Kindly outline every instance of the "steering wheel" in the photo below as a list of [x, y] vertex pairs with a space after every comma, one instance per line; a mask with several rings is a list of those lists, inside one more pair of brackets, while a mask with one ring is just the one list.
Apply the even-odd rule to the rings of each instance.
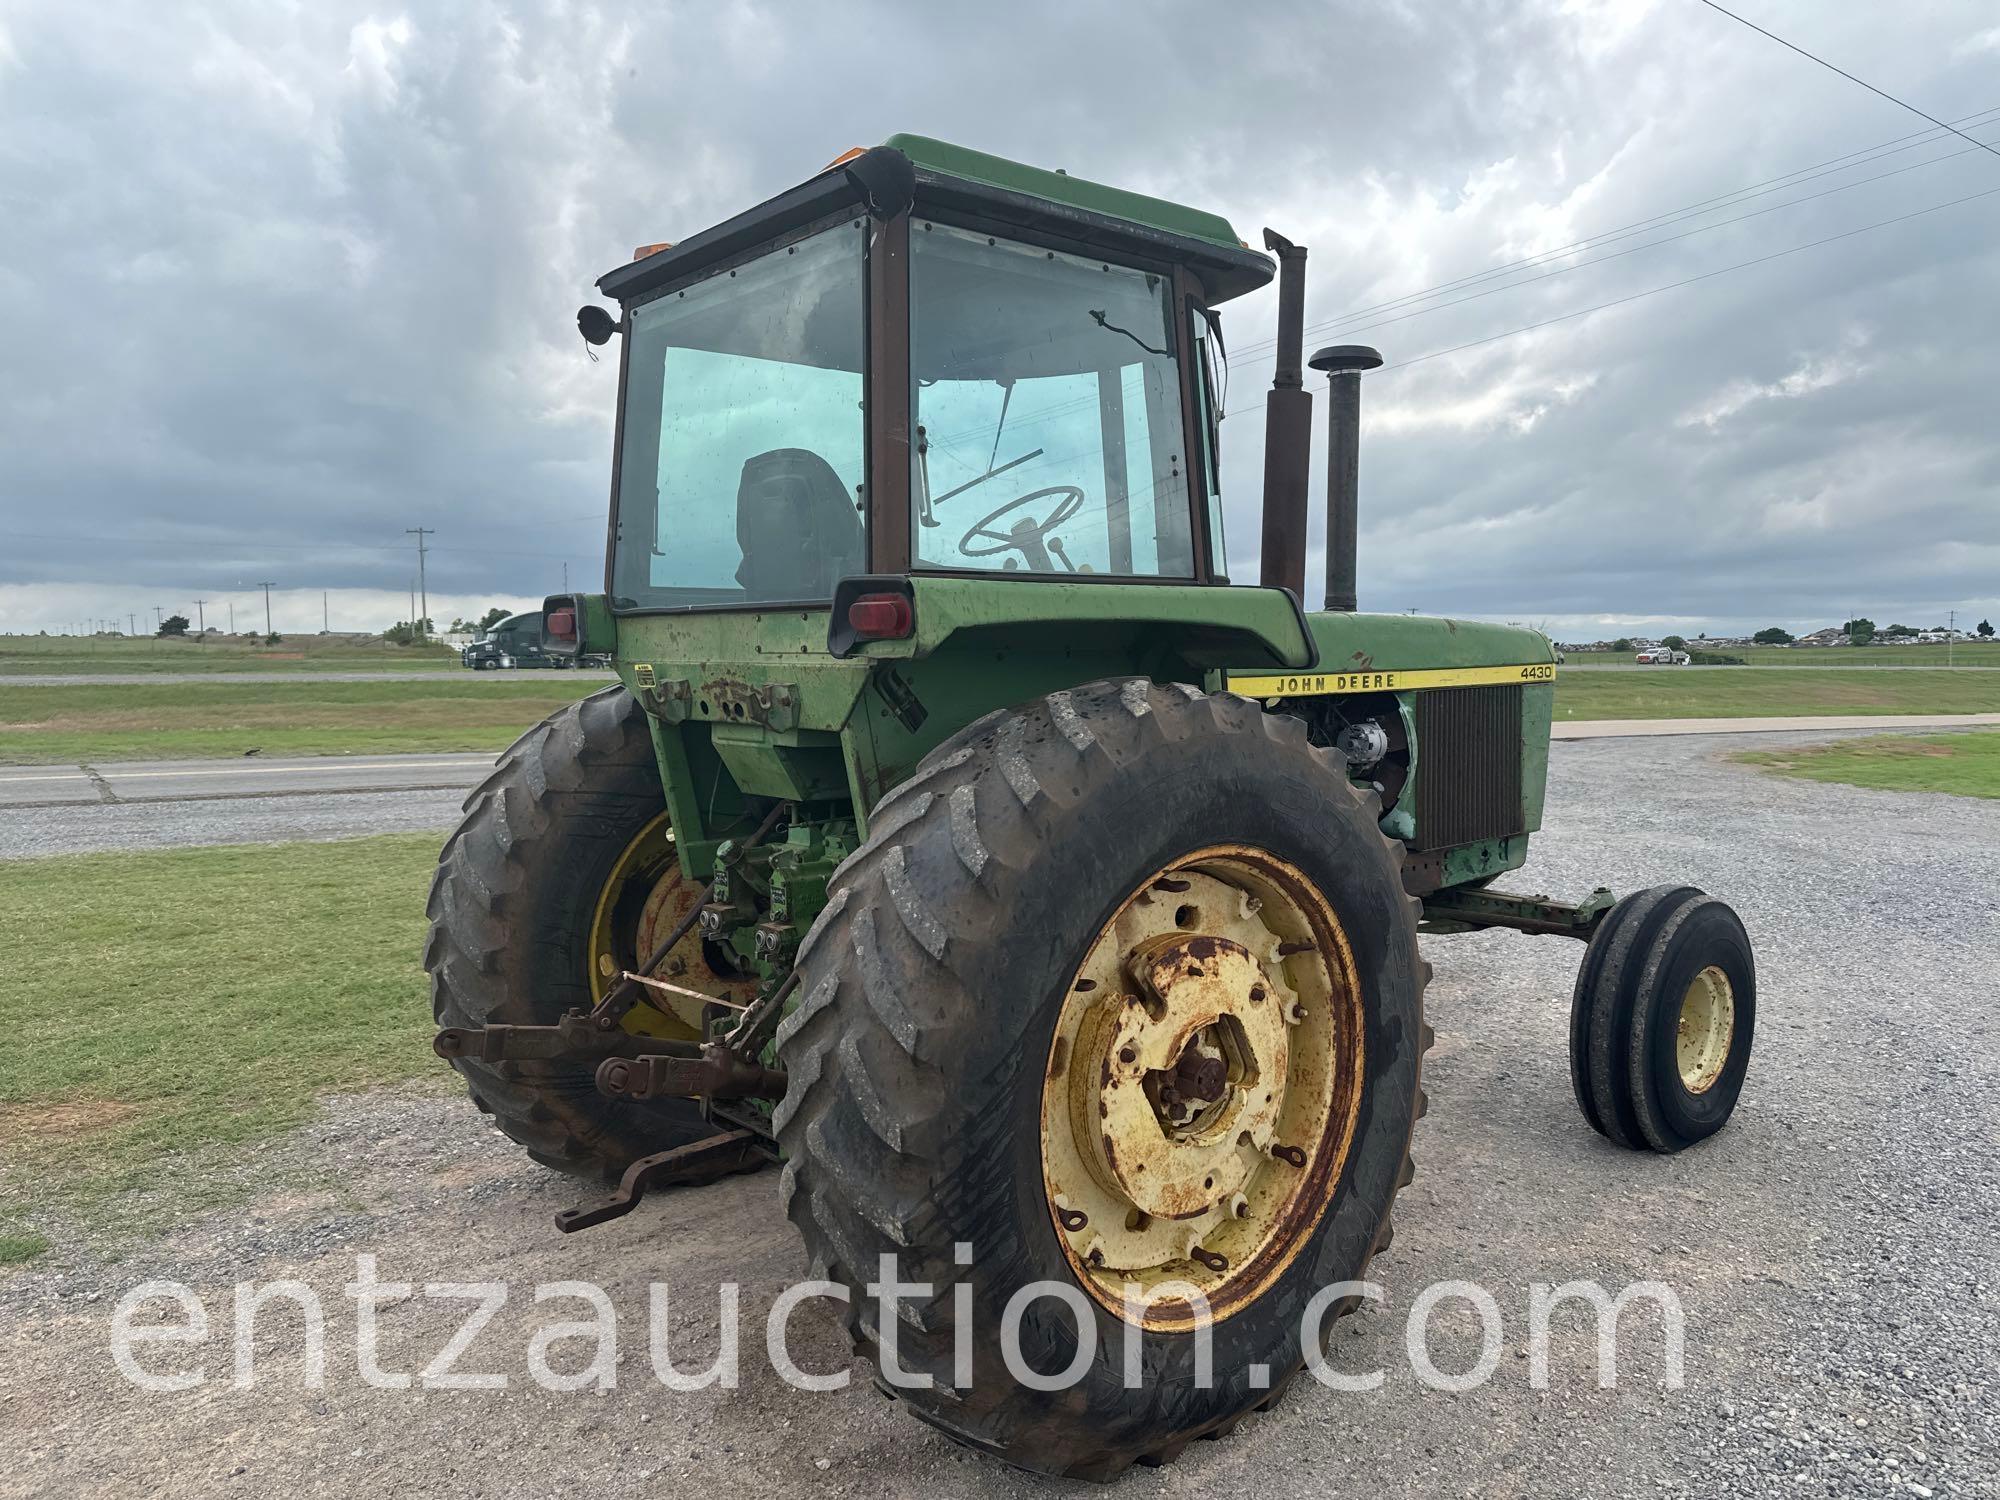
[[[1036, 490], [1004, 503], [970, 526], [958, 545], [963, 556], [984, 557], [1015, 549], [1021, 550], [1033, 571], [1056, 571], [1043, 540], [1058, 526], [1075, 516], [1085, 503], [1084, 491], [1071, 485], [1059, 485]], [[995, 523], [1007, 514], [1042, 499], [1059, 495], [1063, 497], [1052, 512], [1039, 521], [1024, 515], [1008, 531], [995, 530]]]

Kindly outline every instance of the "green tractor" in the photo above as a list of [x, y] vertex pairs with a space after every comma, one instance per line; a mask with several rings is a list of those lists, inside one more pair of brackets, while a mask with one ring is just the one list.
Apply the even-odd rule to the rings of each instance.
[[[1756, 999], [1749, 941], [1731, 908], [1684, 885], [1568, 903], [1499, 894], [1488, 883], [1523, 863], [1543, 808], [1556, 659], [1542, 634], [1476, 622], [1354, 612], [1356, 399], [1374, 351], [1344, 346], [1313, 357], [1329, 377], [1327, 611], [1303, 612], [1311, 401], [1302, 376], [1303, 250], [1267, 232], [1268, 257], [1214, 215], [918, 137], [897, 136], [702, 234], [640, 252], [578, 316], [590, 344], [621, 343], [606, 590], [545, 601], [548, 650], [610, 656], [622, 680], [530, 730], [468, 800], [429, 897], [436, 1042], [482, 1108], [539, 1162], [618, 1188], [557, 1218], [566, 1232], [630, 1211], [646, 1190], [782, 1163], [778, 1193], [817, 1274], [847, 1291], [846, 1324], [884, 1389], [953, 1437], [1030, 1470], [1096, 1479], [1172, 1457], [1276, 1401], [1354, 1298], [1315, 1294], [1359, 1278], [1390, 1238], [1431, 1043], [1417, 934], [1505, 927], [1586, 942], [1571, 1013], [1571, 1084], [1589, 1125], [1620, 1147], [1676, 1152], [1722, 1127], [1744, 1082]], [[1260, 582], [1226, 577], [1218, 438], [1224, 342], [1218, 306], [1280, 277], [1276, 380], [1268, 396]], [[886, 1313], [872, 1283], [921, 1285]]]

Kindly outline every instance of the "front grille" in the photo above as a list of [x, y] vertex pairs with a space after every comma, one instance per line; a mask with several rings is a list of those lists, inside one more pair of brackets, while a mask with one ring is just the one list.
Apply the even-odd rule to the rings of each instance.
[[1416, 694], [1417, 760], [1416, 836], [1412, 849], [1436, 850], [1525, 832], [1522, 798], [1521, 735], [1522, 687], [1510, 685], [1429, 689]]

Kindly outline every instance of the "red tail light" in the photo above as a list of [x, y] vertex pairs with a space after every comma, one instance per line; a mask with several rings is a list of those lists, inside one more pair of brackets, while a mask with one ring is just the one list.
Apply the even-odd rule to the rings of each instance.
[[879, 593], [860, 596], [850, 603], [847, 612], [848, 623], [857, 638], [864, 639], [908, 639], [914, 632], [914, 612], [911, 600], [899, 594]]
[[561, 641], [573, 641], [576, 636], [576, 617], [573, 609], [559, 609], [548, 613], [545, 618], [545, 626], [547, 634], [551, 639]]

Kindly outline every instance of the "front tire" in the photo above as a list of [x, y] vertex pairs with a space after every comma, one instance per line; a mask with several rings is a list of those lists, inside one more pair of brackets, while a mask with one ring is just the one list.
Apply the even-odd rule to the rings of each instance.
[[[958, 1440], [1040, 1473], [1105, 1480], [1134, 1462], [1169, 1462], [1196, 1436], [1218, 1436], [1277, 1397], [1308, 1356], [1302, 1312], [1320, 1287], [1359, 1276], [1390, 1235], [1390, 1205], [1410, 1173], [1407, 1144], [1420, 1107], [1423, 965], [1396, 854], [1337, 763], [1307, 743], [1304, 726], [1239, 698], [1137, 679], [1092, 684], [982, 719], [940, 747], [872, 812], [869, 842], [835, 874], [828, 906], [801, 948], [799, 1003], [778, 1034], [791, 1085], [773, 1120], [787, 1160], [781, 1192], [817, 1272], [848, 1287], [850, 1332], [887, 1378], [886, 1349], [929, 1389], [883, 1387]], [[1320, 1114], [1287, 1095], [1271, 1145], [1237, 1138], [1235, 1115], [1215, 1139], [1243, 1148], [1256, 1177], [1236, 1195], [1198, 1210], [1215, 1237], [1160, 1268], [1213, 1298], [1213, 1379], [1199, 1381], [1185, 1298], [1128, 1321], [1092, 1277], [1090, 1250], [1137, 1256], [1130, 1243], [1178, 1214], [1108, 1219], [1103, 1187], [1058, 1173], [1062, 1139], [1088, 1149], [1095, 1131], [1061, 1132], [1070, 1077], [1095, 1087], [1098, 1041], [1157, 1099], [1162, 1076], [1101, 1031], [1142, 1002], [1091, 980], [1103, 940], [1152, 899], [1189, 934], [1141, 935], [1141, 949], [1220, 976], [1212, 958], [1243, 967], [1248, 1005], [1269, 1008], [1295, 994], [1306, 1003], [1291, 1036], [1325, 1036], [1340, 1079]], [[1011, 1298], [1034, 1282], [1057, 1282], [1074, 1294], [1034, 1301], [1018, 1319], [1018, 1360], [1043, 1377], [1079, 1364], [1080, 1377], [1061, 1390], [1038, 1390], [1010, 1372], [1002, 1332]], [[1225, 1107], [1250, 1109], [1256, 1082], [1296, 1076], [1250, 1044], [1254, 1025], [1227, 1044]], [[899, 1277], [933, 1288], [886, 1328], [865, 1291], [888, 1255]], [[1231, 1223], [1241, 1200], [1255, 1229], [1261, 1192], [1276, 1204], [1268, 1243]], [[1077, 992], [1105, 998], [1098, 1031], [1072, 1027]], [[1226, 908], [1240, 941], [1211, 938], [1208, 905]], [[1142, 1344], [1139, 1388], [1124, 1383], [1126, 1338]], [[970, 1349], [970, 1385], [955, 1387], [959, 1338]], [[1276, 911], [1303, 913], [1323, 901], [1331, 929]], [[1319, 1336], [1352, 1304], [1322, 1307]], [[1179, 1186], [1205, 1199], [1201, 1171]]]
[[1755, 968], [1748, 938], [1734, 910], [1693, 887], [1656, 887], [1629, 896], [1611, 908], [1589, 944], [1573, 993], [1570, 1045], [1573, 1091], [1583, 1116], [1603, 1137], [1626, 1149], [1676, 1153], [1721, 1130], [1735, 1108], [1747, 1072], [1753, 1037], [1756, 1003]]

